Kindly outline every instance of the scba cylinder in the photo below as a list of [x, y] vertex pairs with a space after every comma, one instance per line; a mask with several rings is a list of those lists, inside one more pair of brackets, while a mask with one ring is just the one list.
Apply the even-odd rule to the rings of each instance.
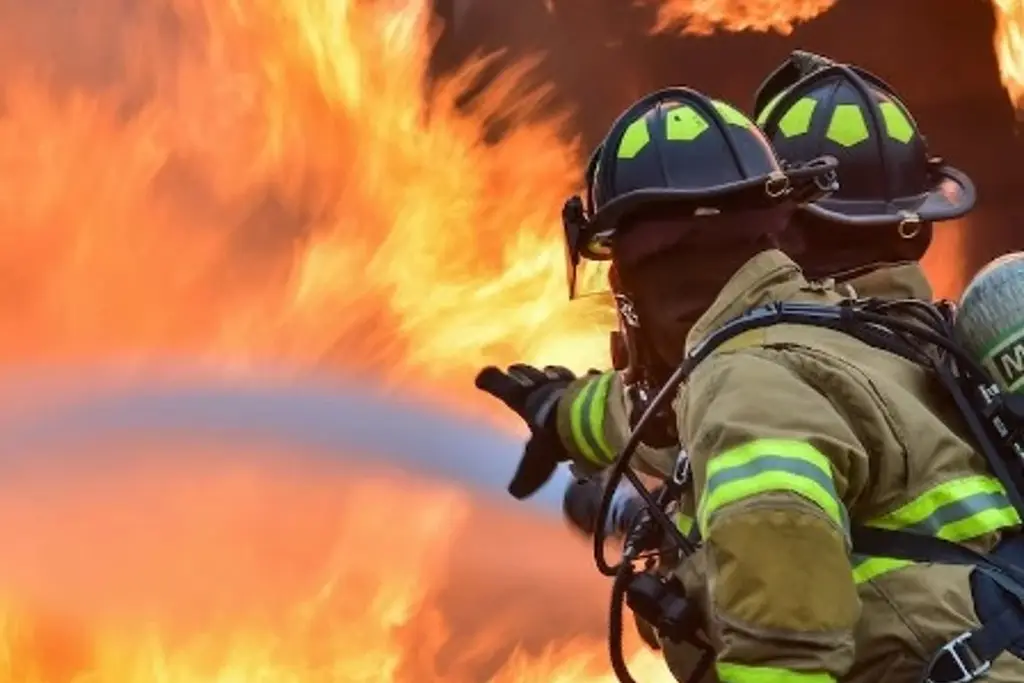
[[1024, 252], [1015, 252], [995, 259], [980, 270], [967, 286], [962, 296], [956, 318], [955, 329], [958, 340], [973, 357], [981, 362], [1004, 391], [1024, 394]]

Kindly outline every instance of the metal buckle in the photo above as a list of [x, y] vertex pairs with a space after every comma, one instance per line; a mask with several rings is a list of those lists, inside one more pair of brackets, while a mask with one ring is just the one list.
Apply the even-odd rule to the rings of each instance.
[[[936, 655], [932, 658], [925, 683], [970, 683], [976, 680], [991, 668], [991, 662], [982, 660], [971, 648], [968, 642], [974, 633], [968, 630], [942, 646]], [[938, 680], [932, 677], [932, 673], [942, 657], [949, 657], [951, 661], [951, 667], [959, 670], [959, 678]]]
[[901, 238], [907, 240], [912, 239], [919, 235], [922, 229], [922, 223], [921, 219], [917, 214], [910, 212], [906, 212], [900, 211], [901, 220], [897, 227], [897, 232]]
[[780, 171], [773, 171], [765, 181], [764, 190], [767, 196], [772, 199], [776, 199], [788, 194], [791, 190], [790, 178]]
[[675, 466], [673, 471], [672, 480], [674, 484], [680, 487], [686, 486], [692, 478], [692, 474], [691, 463], [687, 452], [684, 448], [680, 452], [676, 460]]

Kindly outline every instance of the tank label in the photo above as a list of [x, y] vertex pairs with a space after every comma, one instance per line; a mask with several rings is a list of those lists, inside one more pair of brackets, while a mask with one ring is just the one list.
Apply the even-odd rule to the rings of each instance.
[[993, 378], [1008, 392], [1014, 392], [1024, 387], [1024, 328], [1006, 336], [1005, 341], [985, 357], [984, 364], [993, 374]]

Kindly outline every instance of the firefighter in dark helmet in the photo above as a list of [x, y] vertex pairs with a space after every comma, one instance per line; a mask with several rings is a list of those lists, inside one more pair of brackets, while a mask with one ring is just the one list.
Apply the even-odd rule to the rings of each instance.
[[[644, 117], [637, 114], [649, 100], [641, 100], [620, 118], [612, 132], [622, 139], [614, 153], [603, 143], [593, 155], [586, 171], [587, 192], [585, 201], [573, 197], [562, 212], [570, 261], [570, 298], [577, 297], [576, 274], [580, 259], [608, 262], [611, 253], [608, 241], [621, 217], [672, 220], [679, 204], [693, 205], [698, 218], [718, 217], [714, 224], [735, 223], [728, 236], [715, 231], [692, 238], [705, 257], [691, 269], [692, 286], [665, 298], [665, 309], [646, 314], [678, 319], [670, 332], [657, 331], [642, 335], [637, 332], [639, 312], [631, 299], [630, 288], [654, 288], [664, 271], [647, 266], [649, 251], [656, 251], [659, 239], [672, 238], [676, 231], [647, 231], [640, 251], [628, 261], [613, 260], [608, 278], [618, 311], [620, 351], [612, 350], [623, 381], [615, 381], [614, 373], [593, 373], [577, 381], [565, 368], [537, 369], [518, 364], [509, 369], [518, 387], [557, 387], [558, 397], [564, 399], [565, 387], [570, 383], [587, 389], [574, 393], [574, 401], [558, 400], [560, 437], [540, 445], [536, 438], [530, 442], [537, 448], [570, 449], [571, 457], [584, 471], [600, 471], [610, 464], [630, 426], [603, 417], [605, 403], [631, 404], [624, 386], [643, 388], [634, 398], [640, 398], [668, 374], [681, 355], [681, 339], [699, 315], [707, 297], [713, 294], [721, 276], [723, 259], [742, 260], [733, 250], [734, 242], [772, 243], [784, 227], [792, 208], [804, 199], [830, 191], [835, 161], [819, 160], [789, 175], [781, 169], [769, 144], [749, 118], [731, 104], [699, 96], [701, 103], [708, 101], [715, 118], [702, 117], [694, 106], [652, 106]], [[654, 476], [668, 476], [679, 449], [673, 425], [666, 425], [668, 433], [650, 439], [649, 458], [641, 458], [641, 469]], [[554, 467], [531, 468], [532, 462], [547, 462], [549, 458], [534, 458], [528, 451], [509, 489], [514, 497], [530, 496], [550, 475]], [[554, 398], [533, 392], [528, 412], [554, 417]], [[735, 218], [763, 206], [773, 208], [762, 216], [771, 229]], [[597, 225], [609, 224], [608, 234], [591, 235]], [[635, 260], [646, 263], [643, 270], [621, 267]], [[728, 211], [719, 208], [719, 195], [729, 198]], [[707, 196], [714, 200], [704, 207], [699, 201]], [[653, 93], [651, 102], [661, 102], [659, 93]], [[599, 215], [601, 221], [587, 220], [590, 215]], [[652, 117], [660, 117], [658, 127], [651, 123]]]
[[[714, 297], [728, 276], [753, 254], [774, 245], [794, 206], [828, 189], [832, 164], [823, 162], [787, 172], [780, 168], [771, 150], [752, 122], [728, 103], [712, 101], [689, 90], [662, 92], [637, 104], [620, 119], [589, 166], [587, 204], [567, 204], [566, 231], [573, 266], [578, 258], [605, 259], [614, 255], [612, 280], [630, 356], [629, 385], [655, 386], [681, 357], [685, 335]], [[506, 402], [526, 419], [533, 431], [523, 463], [511, 487], [513, 495], [526, 496], [549, 475], [556, 462], [578, 452], [580, 462], [598, 470], [610, 461], [613, 453], [603, 433], [588, 432], [580, 417], [592, 417], [595, 400], [624, 385], [603, 376], [575, 400], [565, 400], [570, 377], [559, 369], [536, 370], [517, 365], [504, 374], [493, 367], [482, 372], [477, 383]], [[687, 281], [674, 283], [677, 270], [675, 260], [658, 257], [663, 248], [675, 253], [683, 247], [703, 255], [689, 266]], [[668, 660], [693, 657], [693, 650], [667, 646]], [[679, 451], [674, 419], [669, 426], [674, 448], [663, 442], [657, 445], [673, 455]], [[668, 458], [651, 463], [652, 473], [665, 474]], [[626, 241], [619, 237], [635, 231], [619, 229], [623, 226], [645, 228]], [[675, 662], [674, 670], [686, 670], [688, 662]], [[680, 213], [687, 217], [682, 225], [676, 225]], [[646, 319], [660, 324], [640, 325]]]
[[783, 160], [798, 161], [824, 153], [839, 160], [839, 191], [794, 213], [790, 236], [801, 241], [800, 263], [809, 279], [833, 278], [850, 286], [857, 297], [932, 299], [932, 291], [918, 262], [931, 244], [934, 224], [962, 217], [975, 207], [975, 187], [967, 176], [931, 153], [911, 114], [891, 86], [866, 70], [808, 52], [796, 51], [769, 75], [755, 95], [754, 116]]
[[[970, 681], [969, 668], [995, 682], [1024, 680], [1024, 663], [1007, 653], [990, 662], [965, 662], [957, 638], [978, 625], [969, 585], [970, 568], [850, 555], [850, 524], [907, 530], [987, 550], [1005, 532], [1019, 529], [1021, 520], [982, 458], [956, 426], [955, 409], [921, 366], [863, 343], [839, 330], [779, 324], [741, 334], [719, 348], [694, 369], [670, 412], [676, 441], [689, 451], [697, 527], [704, 542], [703, 596], [692, 595], [706, 610], [706, 628], [717, 650], [716, 674], [723, 683], [902, 683]], [[827, 283], [809, 283], [793, 260], [774, 247], [800, 204], [820, 200], [833, 160], [780, 167], [768, 143], [740, 113], [690, 90], [655, 93], [631, 108], [613, 125], [588, 173], [589, 199], [582, 208], [570, 202], [564, 215], [569, 258], [610, 259], [633, 359], [642, 359], [641, 381], [658, 387], [666, 370], [728, 321], [766, 302], [792, 302], [833, 305], [843, 297]], [[556, 369], [531, 372], [519, 365], [504, 372], [494, 367], [482, 369], [476, 384], [522, 416], [533, 432], [512, 488], [521, 497], [537, 486], [571, 450], [567, 446], [580, 410], [564, 398], [570, 379]], [[897, 209], [927, 221], [934, 193]], [[663, 639], [666, 660], [687, 656]]]

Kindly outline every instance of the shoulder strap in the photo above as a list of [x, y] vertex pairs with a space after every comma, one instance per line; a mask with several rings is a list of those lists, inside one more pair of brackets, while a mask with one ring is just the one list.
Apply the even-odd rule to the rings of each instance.
[[983, 554], [961, 545], [941, 539], [907, 532], [872, 528], [855, 525], [851, 529], [852, 545], [855, 553], [915, 561], [974, 566], [982, 572], [1005, 593], [1012, 597], [1012, 603], [996, 615], [987, 616], [979, 627], [955, 637], [936, 652], [927, 666], [927, 680], [970, 682], [980, 679], [998, 656], [1020, 643], [1024, 627], [1024, 568], [1018, 567], [996, 556]]
[[824, 329], [826, 335], [830, 331], [840, 335], [845, 333], [841, 330], [837, 330], [834, 326], [797, 322], [783, 322], [747, 330], [739, 333], [718, 344], [708, 355], [712, 356], [722, 353], [737, 351], [757, 347], [764, 347], [782, 344], [790, 344], [823, 350], [821, 346], [815, 343], [815, 338], [808, 332], [813, 329], [815, 335], [820, 335]]
[[858, 554], [906, 560], [916, 562], [977, 566], [1003, 588], [1024, 604], [1024, 569], [991, 555], [978, 552], [963, 545], [938, 538], [908, 532], [852, 525], [851, 536], [853, 551]]

